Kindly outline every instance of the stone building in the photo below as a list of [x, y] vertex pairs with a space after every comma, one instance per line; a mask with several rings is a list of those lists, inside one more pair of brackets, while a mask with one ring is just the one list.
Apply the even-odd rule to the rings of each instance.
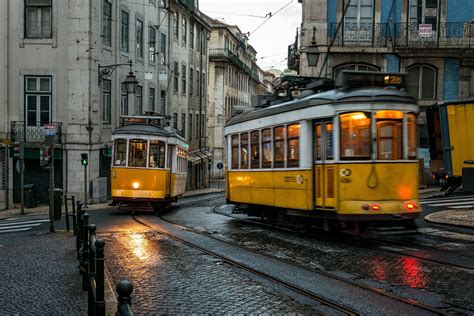
[[[84, 188], [84, 167], [80, 164], [81, 153], [88, 153], [90, 163], [87, 167], [89, 191], [99, 177], [109, 178], [111, 158], [111, 133], [118, 124], [121, 115], [142, 114], [150, 110], [166, 115], [170, 124], [175, 124], [174, 115], [179, 114], [178, 129], [191, 140], [191, 136], [183, 128], [182, 115], [193, 115], [193, 119], [198, 121], [199, 138], [191, 141], [191, 150], [206, 151], [204, 122], [206, 93], [194, 94], [193, 88], [182, 88], [192, 84], [204, 90], [207, 70], [207, 36], [209, 28], [202, 19], [195, 0], [138, 0], [133, 2], [121, 0], [28, 0], [22, 1], [6, 0], [0, 2], [0, 81], [0, 109], [3, 114], [0, 123], [0, 131], [4, 146], [0, 156], [2, 171], [0, 197], [5, 205], [19, 202], [19, 175], [14, 169], [17, 159], [12, 157], [9, 143], [26, 139], [25, 162], [25, 184], [33, 184], [38, 202], [48, 202], [48, 170], [40, 168], [39, 147], [44, 141], [44, 124], [56, 133], [55, 186], [82, 199]], [[135, 93], [129, 94], [122, 84], [131, 70], [139, 83]], [[207, 163], [203, 157], [201, 164], [204, 170]]]
[[217, 169], [218, 162], [225, 164], [225, 143], [223, 133], [225, 122], [234, 114], [241, 111], [247, 107], [251, 106], [252, 96], [266, 94], [266, 88], [263, 82], [263, 72], [256, 63], [256, 51], [248, 42], [248, 37], [240, 31], [239, 27], [229, 25], [220, 21], [208, 18], [212, 30], [209, 43], [209, 107], [207, 127], [208, 127], [210, 149], [213, 155], [213, 162], [211, 172], [214, 177], [223, 176], [223, 172]]
[[[302, 5], [302, 24], [297, 41], [289, 46], [288, 66], [297, 71], [302, 75], [335, 78], [338, 72], [345, 69], [373, 71], [401, 72], [408, 73], [408, 90], [423, 108], [444, 100], [474, 97], [474, 82], [472, 78], [474, 74], [474, 0], [340, 0], [329, 1], [323, 0], [298, 0]], [[419, 118], [420, 130], [420, 144], [422, 148], [428, 148], [428, 134], [425, 114], [422, 112]], [[308, 57], [314, 57], [315, 64], [309, 62]]]

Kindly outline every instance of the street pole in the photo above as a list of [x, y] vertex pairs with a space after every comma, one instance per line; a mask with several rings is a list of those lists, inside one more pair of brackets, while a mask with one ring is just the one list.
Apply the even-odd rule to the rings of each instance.
[[25, 136], [24, 139], [20, 142], [19, 146], [21, 147], [19, 149], [20, 153], [19, 151], [20, 158], [19, 156], [20, 162], [20, 187], [21, 211], [21, 215], [25, 215], [24, 208], [25, 201], [24, 192], [24, 168], [25, 170], [24, 158]]
[[49, 173], [49, 210], [50, 228], [50, 232], [54, 232], [55, 231], [54, 224], [54, 194], [55, 196], [54, 187], [54, 145], [52, 145], [51, 148], [51, 155]]
[[88, 207], [88, 203], [87, 186], [87, 165], [84, 165], [84, 196], [83, 209]]

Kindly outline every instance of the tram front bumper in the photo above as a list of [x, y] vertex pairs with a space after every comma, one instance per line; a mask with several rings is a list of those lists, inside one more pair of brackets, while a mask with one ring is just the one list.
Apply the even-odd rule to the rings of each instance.
[[112, 190], [112, 198], [118, 200], [122, 199], [125, 200], [134, 200], [147, 201], [151, 201], [159, 199], [164, 199], [166, 194], [162, 191], [154, 190], [131, 190], [115, 189], [117, 190]]

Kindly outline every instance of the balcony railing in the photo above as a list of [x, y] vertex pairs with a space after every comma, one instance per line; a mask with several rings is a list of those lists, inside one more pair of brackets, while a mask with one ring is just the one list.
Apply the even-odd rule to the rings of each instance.
[[392, 46], [398, 48], [474, 48], [474, 23], [451, 22], [433, 24], [403, 23], [345, 23], [337, 32], [338, 23], [330, 23], [328, 27], [328, 43], [333, 42], [333, 47], [383, 47]]
[[[33, 125], [27, 125], [25, 129], [24, 121], [11, 121], [11, 141], [21, 141], [25, 140], [24, 136], [26, 130], [26, 143], [44, 143], [45, 139], [45, 136], [48, 131], [45, 131], [45, 126], [39, 124]], [[54, 126], [55, 133], [56, 135], [55, 139], [56, 143], [60, 144], [62, 142], [61, 138], [62, 132], [62, 122], [51, 122], [46, 125]], [[49, 128], [49, 132], [51, 132], [53, 128]]]
[[229, 61], [233, 63], [240, 68], [245, 72], [253, 79], [259, 82], [259, 78], [257, 72], [250, 67], [245, 64], [238, 56], [228, 49], [226, 48], [222, 48], [224, 49], [210, 49], [209, 52], [209, 56], [210, 60], [218, 60], [223, 59]]

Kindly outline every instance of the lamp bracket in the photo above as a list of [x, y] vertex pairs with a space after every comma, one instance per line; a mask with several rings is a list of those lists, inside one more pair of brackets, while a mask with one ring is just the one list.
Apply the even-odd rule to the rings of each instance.
[[100, 86], [102, 80], [111, 76], [115, 69], [121, 66], [126, 66], [126, 65], [130, 66], [130, 72], [132, 72], [132, 60], [129, 60], [129, 63], [125, 63], [109, 65], [105, 66], [98, 65], [98, 82]]

